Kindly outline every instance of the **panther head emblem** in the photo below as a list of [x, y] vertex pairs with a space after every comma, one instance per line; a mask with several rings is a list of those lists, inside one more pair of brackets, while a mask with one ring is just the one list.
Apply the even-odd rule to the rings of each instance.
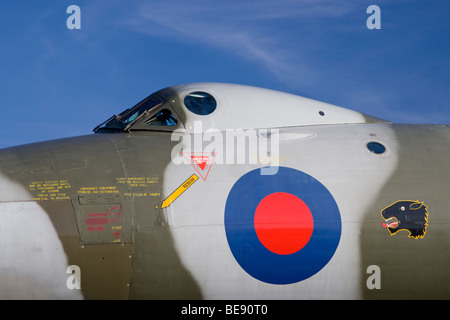
[[421, 201], [401, 200], [392, 204], [381, 211], [381, 215], [384, 220], [383, 227], [385, 228], [393, 235], [401, 230], [405, 230], [409, 231], [408, 237], [414, 238], [416, 239], [424, 237], [428, 223], [428, 215], [427, 206]]

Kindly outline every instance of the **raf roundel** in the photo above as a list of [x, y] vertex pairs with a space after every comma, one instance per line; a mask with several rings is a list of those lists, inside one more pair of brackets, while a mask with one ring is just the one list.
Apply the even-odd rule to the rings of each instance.
[[238, 264], [251, 276], [263, 282], [274, 284], [292, 284], [306, 279], [317, 273], [330, 261], [338, 246], [341, 235], [341, 219], [338, 207], [331, 193], [317, 180], [311, 176], [301, 171], [285, 167], [280, 167], [276, 175], [260, 175], [260, 169], [256, 169], [245, 174], [234, 184], [228, 196], [225, 209], [225, 228], [227, 240], [231, 251]]

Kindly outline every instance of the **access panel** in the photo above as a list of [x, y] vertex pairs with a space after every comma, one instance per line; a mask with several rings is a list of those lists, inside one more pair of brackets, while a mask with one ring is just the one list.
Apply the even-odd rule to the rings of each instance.
[[78, 201], [75, 201], [74, 206], [76, 213], [77, 224], [81, 243], [86, 244], [113, 243], [122, 243], [131, 242], [131, 224], [123, 213], [120, 195], [84, 195], [78, 197]]

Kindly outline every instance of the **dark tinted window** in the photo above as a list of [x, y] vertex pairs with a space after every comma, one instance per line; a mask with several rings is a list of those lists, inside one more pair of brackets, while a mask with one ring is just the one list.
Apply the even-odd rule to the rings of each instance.
[[144, 112], [152, 109], [157, 106], [161, 104], [161, 102], [156, 99], [151, 98], [134, 107], [130, 110], [127, 110], [123, 112], [119, 115], [119, 122], [121, 123], [128, 124], [132, 122]]
[[185, 96], [184, 103], [188, 110], [198, 115], [208, 115], [215, 111], [217, 105], [216, 101], [213, 96], [205, 92], [193, 92]]
[[370, 142], [367, 144], [367, 148], [372, 152], [376, 154], [384, 154], [386, 151], [386, 147], [380, 143], [376, 142]]
[[127, 128], [132, 125], [134, 121], [144, 114], [144, 112], [149, 111], [163, 103], [156, 98], [150, 97], [145, 99], [132, 108], [131, 109], [127, 109], [117, 116], [113, 116], [98, 126], [93, 130], [96, 132], [105, 132], [116, 131], [118, 130], [123, 131]]
[[173, 114], [167, 109], [164, 109], [160, 111], [155, 115], [148, 120], [146, 122], [147, 125], [168, 126], [175, 126], [177, 123], [177, 121]]

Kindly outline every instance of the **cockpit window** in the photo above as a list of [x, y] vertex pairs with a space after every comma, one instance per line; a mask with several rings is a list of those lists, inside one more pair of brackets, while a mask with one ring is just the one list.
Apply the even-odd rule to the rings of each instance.
[[137, 119], [143, 112], [148, 111], [161, 104], [161, 102], [156, 99], [152, 98], [148, 99], [134, 107], [131, 110], [129, 109], [121, 113], [116, 119], [117, 119], [119, 123], [122, 123], [127, 125]]
[[162, 104], [161, 101], [153, 97], [148, 97], [142, 101], [132, 108], [124, 111], [117, 116], [113, 116], [98, 126], [94, 130], [95, 132], [104, 131], [114, 131], [118, 130], [121, 131], [125, 131], [131, 124], [145, 113], [149, 111]]
[[184, 98], [184, 103], [188, 110], [198, 115], [208, 115], [215, 111], [217, 105], [216, 101], [213, 96], [208, 93], [204, 92], [193, 92], [189, 94]]
[[177, 121], [173, 114], [167, 109], [163, 109], [156, 114], [144, 123], [148, 124], [146, 125], [155, 126], [175, 126], [177, 123]]

